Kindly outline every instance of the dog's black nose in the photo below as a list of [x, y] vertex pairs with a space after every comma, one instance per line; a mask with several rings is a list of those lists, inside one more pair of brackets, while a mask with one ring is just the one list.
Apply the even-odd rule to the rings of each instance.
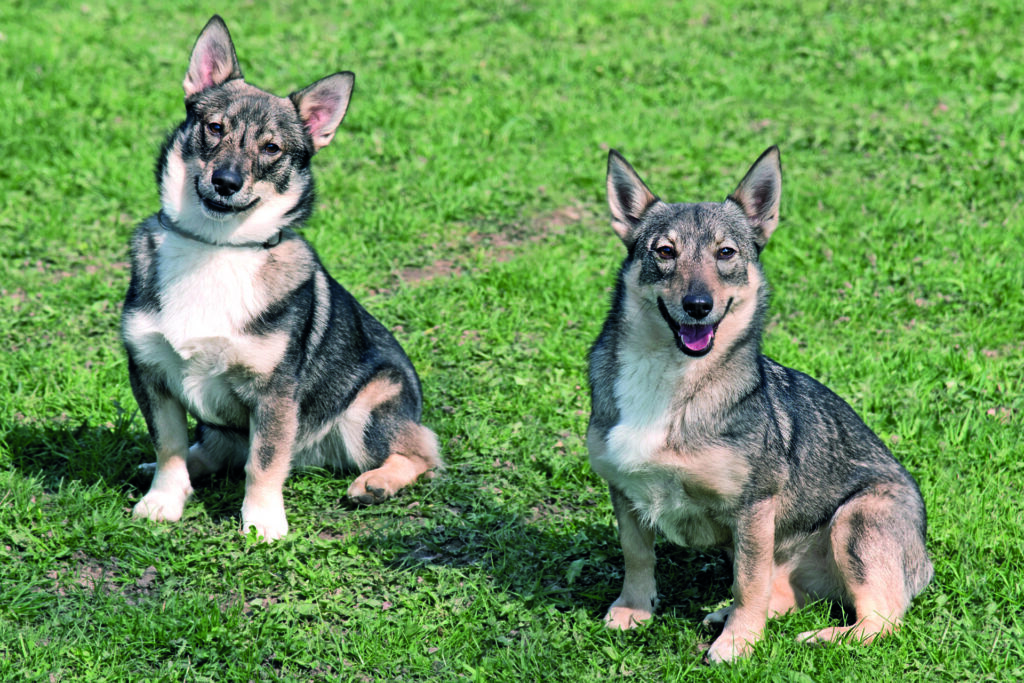
[[714, 305], [713, 300], [709, 294], [703, 293], [699, 294], [688, 294], [683, 299], [682, 305], [685, 312], [693, 318], [699, 320], [705, 318], [711, 311]]
[[239, 173], [229, 168], [217, 169], [213, 174], [211, 181], [218, 194], [222, 196], [227, 197], [238, 191], [242, 185], [242, 179]]

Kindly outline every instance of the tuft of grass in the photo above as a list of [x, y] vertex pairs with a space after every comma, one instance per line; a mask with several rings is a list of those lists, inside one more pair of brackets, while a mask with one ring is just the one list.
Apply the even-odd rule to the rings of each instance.
[[[132, 521], [129, 509], [148, 485], [134, 471], [153, 454], [130, 390], [117, 331], [129, 233], [158, 203], [151, 171], [160, 141], [183, 115], [180, 86], [191, 46], [211, 11], [193, 4], [41, 1], [0, 5], [0, 392], [0, 677], [4, 680], [785, 680], [1018, 680], [1024, 678], [1020, 436], [1024, 422], [1024, 264], [1020, 263], [1023, 69], [1019, 8], [1008, 0], [950, 2], [620, 2], [280, 3], [225, 11], [247, 80], [283, 94], [341, 68], [358, 74], [353, 103], [335, 141], [314, 159], [320, 202], [305, 231], [334, 275], [395, 332], [422, 374], [429, 423], [441, 439], [448, 471], [381, 506], [355, 509], [343, 501], [348, 479], [313, 470], [290, 478], [285, 493], [292, 534], [268, 548], [237, 534], [241, 481], [224, 475], [200, 487], [178, 525]], [[935, 582], [914, 604], [900, 633], [870, 647], [798, 647], [794, 636], [838, 619], [824, 604], [772, 621], [752, 658], [727, 668], [700, 667], [701, 617], [727, 599], [732, 571], [723, 556], [658, 544], [661, 606], [651, 625], [626, 634], [606, 631], [600, 617], [621, 586], [622, 560], [605, 487], [585, 462], [586, 354], [603, 318], [622, 247], [607, 226], [604, 191], [606, 149], [619, 148], [670, 201], [721, 199], [768, 144], [781, 145], [784, 170], [782, 223], [763, 257], [774, 291], [766, 349], [775, 359], [818, 377], [853, 404], [918, 479], [928, 507]]]

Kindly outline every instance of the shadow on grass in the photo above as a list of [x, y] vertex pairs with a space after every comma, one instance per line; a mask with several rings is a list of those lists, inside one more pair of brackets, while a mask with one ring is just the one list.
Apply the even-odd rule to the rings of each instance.
[[[613, 524], [579, 523], [580, 510], [572, 511], [570, 524], [563, 524], [556, 508], [541, 519], [528, 521], [494, 501], [465, 499], [455, 491], [450, 503], [416, 525], [402, 522], [381, 533], [358, 534], [363, 551], [389, 557], [388, 566], [397, 571], [434, 567], [482, 571], [497, 590], [533, 609], [551, 607], [564, 612], [582, 608], [599, 620], [622, 587], [624, 561]], [[28, 423], [11, 426], [0, 438], [10, 453], [12, 466], [26, 476], [38, 478], [47, 490], [56, 491], [64, 480], [77, 480], [87, 485], [100, 483], [135, 499], [147, 490], [151, 479], [138, 471], [138, 464], [153, 461], [152, 445], [137, 416], [120, 410], [115, 421], [102, 426]], [[704, 617], [708, 609], [728, 598], [732, 568], [723, 553], [686, 550], [659, 539], [657, 573], [660, 600], [658, 614], [696, 622]], [[201, 504], [211, 520], [239, 519], [244, 490], [244, 474], [238, 469], [196, 482], [192, 505]], [[343, 502], [341, 515], [356, 507]]]
[[114, 489], [130, 491], [146, 485], [148, 477], [140, 476], [137, 469], [139, 464], [153, 459], [153, 450], [148, 436], [144, 430], [139, 430], [134, 415], [119, 409], [115, 422], [97, 426], [84, 422], [78, 425], [55, 422], [50, 424], [31, 422], [16, 424], [0, 435], [0, 443], [4, 444], [10, 454], [11, 465], [25, 475], [38, 478], [47, 490], [55, 491], [63, 480], [78, 480], [87, 485], [101, 482]]
[[[468, 519], [453, 515], [431, 528], [366, 538], [365, 549], [390, 557], [389, 565], [400, 571], [428, 567], [445, 567], [483, 571], [497, 591], [523, 602], [529, 608], [553, 607], [561, 612], [583, 608], [599, 621], [623, 585], [623, 560], [615, 527], [604, 524], [575, 524], [567, 531], [548, 519], [540, 523], [527, 522], [499, 508], [476, 510]], [[656, 573], [659, 590], [659, 614], [699, 622], [707, 614], [707, 608], [729, 598], [733, 570], [723, 551], [704, 552], [678, 547], [659, 539], [656, 549], [658, 555]]]
[[[10, 452], [12, 466], [26, 476], [38, 478], [47, 491], [56, 491], [64, 480], [75, 480], [87, 485], [101, 483], [132, 498], [141, 497], [150, 486], [151, 475], [139, 471], [139, 465], [155, 461], [155, 457], [149, 435], [139, 427], [142, 422], [137, 413], [129, 413], [119, 408], [115, 422], [99, 426], [92, 425], [87, 422], [74, 426], [63, 424], [26, 423], [13, 426], [0, 436], [0, 440]], [[203, 505], [211, 519], [218, 521], [228, 518], [238, 518], [244, 491], [244, 473], [240, 468], [197, 481], [193, 499]]]

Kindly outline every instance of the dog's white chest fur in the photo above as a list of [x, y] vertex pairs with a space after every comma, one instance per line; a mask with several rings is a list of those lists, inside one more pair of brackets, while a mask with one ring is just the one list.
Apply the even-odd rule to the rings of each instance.
[[267, 304], [257, 286], [259, 271], [266, 262], [266, 250], [250, 248], [219, 248], [186, 241], [175, 235], [169, 235], [157, 254], [161, 305], [161, 330], [176, 349], [191, 355], [190, 343], [207, 339], [233, 339]]
[[259, 287], [259, 273], [267, 258], [265, 250], [246, 248], [219, 248], [196, 243], [172, 234], [167, 236], [156, 254], [160, 307], [158, 311], [140, 310], [131, 314], [125, 325], [126, 341], [132, 346], [139, 363], [162, 371], [167, 385], [195, 416], [215, 424], [237, 417], [238, 402], [227, 376], [229, 371], [243, 366], [257, 373], [270, 372], [284, 354], [287, 338], [283, 335], [255, 335], [245, 332], [246, 327], [267, 305], [266, 297]]
[[[674, 451], [669, 446], [670, 432], [681, 420], [677, 394], [679, 384], [685, 380], [686, 365], [660, 350], [624, 345], [620, 357], [619, 373], [615, 379], [614, 393], [620, 420], [605, 436], [605, 453], [592, 461], [593, 468], [630, 500], [641, 519], [660, 530], [674, 543], [691, 546], [711, 546], [723, 541], [721, 526], [709, 520], [709, 510], [714, 507], [714, 475], [700, 469], [716, 459], [714, 452], [707, 458]], [[708, 492], [709, 496], [694, 497], [693, 492]]]

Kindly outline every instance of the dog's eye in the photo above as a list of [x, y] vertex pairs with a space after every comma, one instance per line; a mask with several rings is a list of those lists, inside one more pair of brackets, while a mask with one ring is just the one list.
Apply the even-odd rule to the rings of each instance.
[[677, 254], [675, 249], [672, 246], [665, 245], [655, 248], [655, 252], [657, 253], [659, 257], [666, 260], [675, 258]]
[[206, 125], [207, 130], [212, 134], [216, 136], [222, 135], [223, 131], [223, 125], [218, 122], [208, 122]]
[[275, 155], [280, 152], [280, 147], [276, 144], [271, 142], [263, 145], [263, 152], [269, 155]]
[[732, 258], [737, 252], [734, 248], [728, 247], [723, 247], [718, 250], [717, 255], [718, 260], [728, 260]]

